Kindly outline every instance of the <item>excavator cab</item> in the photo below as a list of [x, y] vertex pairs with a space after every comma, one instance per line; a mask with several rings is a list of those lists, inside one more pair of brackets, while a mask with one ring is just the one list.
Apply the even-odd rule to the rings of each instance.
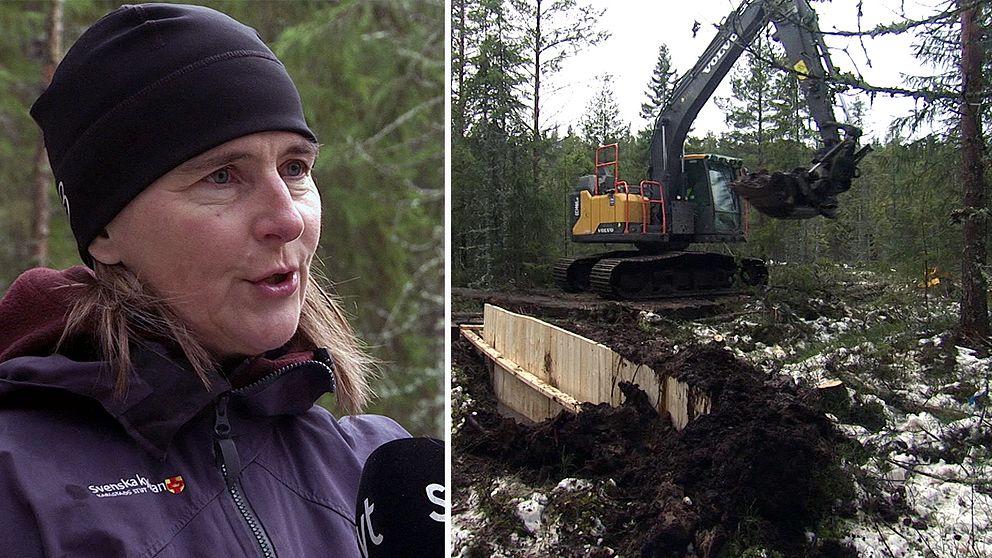
[[741, 233], [743, 224], [743, 210], [741, 198], [729, 185], [741, 175], [742, 161], [738, 159], [710, 154], [694, 154], [685, 156], [683, 160], [684, 196], [686, 201], [695, 204], [696, 222], [693, 232], [697, 234], [734, 235]]

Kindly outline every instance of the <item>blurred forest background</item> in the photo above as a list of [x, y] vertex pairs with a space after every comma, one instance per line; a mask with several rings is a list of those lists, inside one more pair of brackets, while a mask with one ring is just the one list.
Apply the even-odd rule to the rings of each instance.
[[[550, 286], [553, 263], [561, 256], [605, 251], [602, 245], [578, 247], [567, 239], [565, 195], [573, 189], [579, 176], [592, 173], [594, 148], [599, 144], [620, 143], [620, 177], [633, 185], [647, 177], [647, 152], [652, 126], [637, 131], [620, 118], [610, 76], [590, 75], [588, 82], [585, 116], [561, 130], [541, 115], [542, 101], [559, 93], [546, 86], [564, 59], [603, 41], [608, 34], [597, 22], [607, 6], [582, 0], [452, 0], [452, 285], [503, 290], [513, 285]], [[901, 3], [890, 2], [894, 20], [878, 27], [863, 27], [857, 9], [850, 11], [849, 25], [835, 33], [853, 37], [913, 33], [913, 55], [933, 66], [933, 74], [879, 87], [844, 68], [830, 78], [835, 89], [859, 94], [851, 105], [852, 124], [860, 125], [875, 98], [894, 94], [917, 99], [917, 112], [892, 122], [886, 137], [872, 141], [874, 150], [861, 164], [863, 175], [840, 199], [840, 216], [833, 220], [779, 221], [751, 211], [748, 244], [703, 247], [708, 249], [795, 263], [832, 262], [896, 271], [911, 281], [952, 290], [960, 286], [962, 264], [986, 274], [988, 139], [992, 123], [990, 42], [992, 12], [984, 0], [937, 1], [926, 18], [899, 17]], [[768, 31], [754, 42], [726, 79], [732, 82], [732, 95], [715, 99], [726, 117], [726, 127], [717, 133], [690, 134], [685, 153], [719, 153], [742, 158], [750, 169], [790, 170], [808, 163], [818, 146], [818, 135], [801, 97], [795, 75], [783, 69], [784, 53]], [[642, 117], [654, 118], [679, 76], [690, 68], [672, 68], [667, 45], [662, 45], [653, 75], [644, 75], [645, 93]], [[977, 141], [962, 141], [965, 118], [962, 45], [972, 44], [982, 67], [966, 96], [977, 115]], [[978, 253], [964, 257], [963, 221], [977, 226]], [[965, 13], [978, 13], [970, 41], [964, 40], [961, 23]], [[974, 178], [976, 171], [986, 177], [966, 199], [966, 174]], [[965, 144], [980, 150], [973, 163], [962, 159]], [[840, 10], [831, 2], [816, 2], [815, 10]]]
[[[381, 365], [381, 379], [373, 384], [380, 398], [369, 411], [394, 417], [415, 435], [445, 436], [443, 375], [444, 295], [444, 0], [219, 0], [198, 2], [217, 9], [254, 28], [284, 62], [300, 90], [308, 120], [323, 146], [314, 174], [324, 203], [323, 230], [319, 254], [359, 333]], [[50, 220], [48, 240], [37, 244], [33, 191], [40, 132], [27, 114], [41, 90], [49, 45], [49, 19], [55, 0], [13, 0], [0, 3], [0, 294], [21, 271], [38, 264], [61, 268], [80, 263], [49, 174], [44, 177]], [[64, 0], [61, 7], [63, 53], [90, 24], [123, 2], [96, 0]]]

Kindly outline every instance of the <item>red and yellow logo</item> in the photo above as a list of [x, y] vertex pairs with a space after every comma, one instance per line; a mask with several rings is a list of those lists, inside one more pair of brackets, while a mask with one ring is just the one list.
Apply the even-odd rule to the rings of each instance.
[[178, 494], [182, 492], [185, 488], [185, 484], [182, 476], [176, 476], [165, 479], [165, 483], [166, 489], [170, 492], [174, 494]]

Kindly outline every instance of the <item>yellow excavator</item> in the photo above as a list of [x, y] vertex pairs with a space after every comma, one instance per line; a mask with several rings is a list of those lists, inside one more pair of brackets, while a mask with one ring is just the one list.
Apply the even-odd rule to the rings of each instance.
[[[777, 219], [835, 218], [839, 194], [848, 190], [858, 173], [857, 164], [871, 148], [858, 148], [860, 128], [836, 121], [833, 110], [833, 94], [824, 78], [835, 72], [809, 0], [747, 0], [729, 15], [695, 66], [676, 82], [669, 101], [656, 118], [649, 154], [649, 179], [633, 184], [621, 180], [618, 146], [600, 146], [595, 153], [594, 174], [580, 177], [574, 192], [569, 194], [571, 241], [578, 243], [630, 243], [635, 249], [561, 259], [552, 271], [556, 285], [569, 292], [591, 290], [606, 298], [641, 299], [730, 292], [742, 285], [760, 285], [767, 281], [767, 269], [761, 259], [739, 259], [720, 253], [685, 251], [691, 244], [745, 242], [748, 206]], [[746, 173], [741, 159], [713, 154], [683, 154], [683, 146], [692, 122], [741, 54], [770, 21], [775, 27], [774, 38], [782, 43], [823, 142], [809, 167], [777, 173]]]

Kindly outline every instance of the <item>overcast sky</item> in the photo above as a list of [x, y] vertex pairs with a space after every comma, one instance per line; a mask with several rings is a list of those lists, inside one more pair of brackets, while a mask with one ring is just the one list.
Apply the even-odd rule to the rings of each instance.
[[[616, 96], [622, 117], [636, 131], [650, 124], [639, 117], [640, 106], [646, 99], [645, 92], [657, 59], [660, 44], [668, 44], [674, 69], [680, 74], [692, 67], [716, 33], [714, 25], [720, 23], [732, 9], [740, 4], [740, 0], [614, 0], [601, 3], [607, 10], [600, 23], [612, 32], [612, 37], [598, 46], [589, 48], [566, 61], [561, 72], [553, 76], [541, 110], [549, 125], [557, 124], [563, 132], [570, 123], [576, 127], [589, 101], [598, 89], [601, 74], [613, 74]], [[911, 55], [910, 40], [904, 36], [864, 40], [827, 36], [826, 40], [835, 66], [844, 71], [859, 70], [871, 84], [883, 86], [901, 86], [905, 74], [916, 75], [927, 73]], [[931, 14], [938, 0], [863, 0], [862, 29], [869, 29], [879, 24], [902, 20], [899, 9], [903, 4], [911, 15]], [[834, 0], [830, 2], [813, 2], [823, 31], [858, 29], [857, 0]], [[884, 139], [889, 123], [894, 116], [903, 115], [912, 110], [913, 102], [905, 99], [895, 100], [879, 96], [869, 108], [870, 118], [865, 127], [866, 136]], [[725, 127], [723, 115], [711, 99], [696, 121], [693, 135], [702, 135], [707, 131], [718, 132]], [[730, 97], [729, 76], [714, 96]], [[702, 25], [696, 37], [692, 37], [692, 26], [697, 21]], [[837, 118], [843, 120], [842, 112], [837, 108]]]

